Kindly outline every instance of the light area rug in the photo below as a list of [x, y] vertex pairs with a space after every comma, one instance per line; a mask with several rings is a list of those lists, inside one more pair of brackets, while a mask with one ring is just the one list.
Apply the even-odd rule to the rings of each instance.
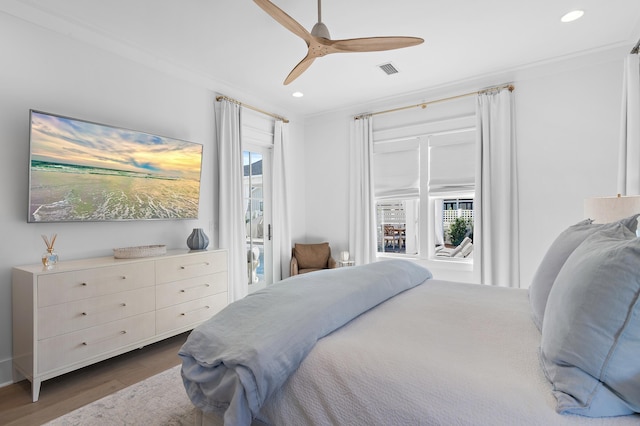
[[187, 395], [180, 374], [180, 365], [172, 368], [80, 408], [45, 424], [57, 426], [86, 425], [115, 426], [132, 425], [130, 426], [147, 425], [167, 426], [191, 425], [195, 423], [196, 410]]

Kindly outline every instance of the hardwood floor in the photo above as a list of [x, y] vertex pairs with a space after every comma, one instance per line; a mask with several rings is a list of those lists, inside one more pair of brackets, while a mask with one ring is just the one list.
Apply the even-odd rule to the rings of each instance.
[[0, 425], [6, 426], [31, 425], [40, 425], [112, 393], [157, 374], [180, 363], [178, 351], [187, 338], [188, 333], [184, 333], [151, 345], [43, 382], [41, 388], [39, 400], [33, 404], [31, 400], [31, 389], [30, 382], [24, 381], [0, 388]]

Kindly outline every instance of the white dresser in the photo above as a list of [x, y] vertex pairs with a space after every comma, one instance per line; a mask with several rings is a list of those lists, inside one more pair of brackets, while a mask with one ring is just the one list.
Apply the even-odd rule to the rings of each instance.
[[228, 277], [227, 254], [226, 250], [202, 251], [173, 250], [162, 256], [136, 259], [94, 258], [59, 263], [50, 271], [39, 265], [30, 265], [12, 268], [13, 347], [13, 364], [17, 379], [22, 375], [31, 381], [33, 402], [38, 400], [41, 382], [77, 369], [190, 330], [228, 305]]

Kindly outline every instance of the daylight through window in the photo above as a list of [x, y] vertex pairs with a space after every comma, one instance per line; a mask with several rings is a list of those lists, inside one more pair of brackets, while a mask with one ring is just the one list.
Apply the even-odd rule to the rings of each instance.
[[473, 258], [473, 239], [476, 149], [475, 109], [472, 102], [467, 100], [456, 105], [450, 104], [437, 111], [431, 111], [433, 121], [416, 121], [425, 118], [416, 111], [413, 116], [387, 117], [374, 121], [374, 146], [373, 163], [374, 189], [376, 204], [376, 222], [377, 250], [380, 256], [409, 256], [424, 259], [450, 260], [468, 262]]

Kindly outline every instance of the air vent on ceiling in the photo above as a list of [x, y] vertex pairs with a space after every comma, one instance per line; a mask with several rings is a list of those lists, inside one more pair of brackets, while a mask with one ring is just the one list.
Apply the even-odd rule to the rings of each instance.
[[388, 75], [390, 75], [395, 74], [399, 72], [397, 68], [391, 63], [384, 63], [386, 64], [379, 65], [379, 68]]

